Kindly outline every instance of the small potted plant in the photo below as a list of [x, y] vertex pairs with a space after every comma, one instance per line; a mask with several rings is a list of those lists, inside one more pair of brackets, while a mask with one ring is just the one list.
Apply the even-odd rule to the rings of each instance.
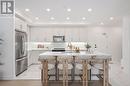
[[87, 43], [86, 45], [85, 43], [85, 46], [88, 52], [89, 51], [90, 51], [91, 46]]

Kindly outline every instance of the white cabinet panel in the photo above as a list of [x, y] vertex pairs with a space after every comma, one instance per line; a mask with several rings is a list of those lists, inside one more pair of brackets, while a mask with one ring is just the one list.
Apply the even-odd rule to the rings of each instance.
[[27, 31], [27, 23], [24, 21], [21, 22], [22, 27], [21, 25], [22, 31], [28, 32]]
[[53, 39], [53, 35], [62, 35], [60, 36], [65, 35], [65, 30], [62, 28], [52, 28], [52, 37]]
[[30, 32], [31, 36], [30, 39], [31, 37], [31, 41], [38, 42], [36, 41], [41, 42], [48, 42], [52, 41], [52, 35], [53, 37], [52, 32], [53, 32], [52, 29], [48, 28], [47, 29], [43, 28], [33, 28], [29, 31], [32, 31]]
[[[40, 29], [31, 29], [30, 31], [32, 32], [30, 34], [31, 34], [30, 40], [31, 39], [31, 41], [33, 41], [33, 42], [42, 41], [44, 40], [45, 33], [42, 33], [42, 31]], [[43, 39], [41, 39], [42, 37]], [[43, 31], [44, 32], [44, 31]]]
[[52, 35], [53, 32], [51, 28], [46, 28], [48, 29], [44, 29], [45, 34], [44, 39], [44, 41], [52, 42], [53, 38], [53, 33]]
[[47, 42], [52, 42], [53, 40], [53, 35], [65, 35], [65, 41], [76, 41], [74, 42], [80, 41], [80, 29], [78, 28], [67, 28], [69, 27], [61, 28], [49, 28], [51, 27], [47, 28], [43, 28], [39, 27], [40, 28], [31, 28], [30, 32], [31, 30], [30, 34], [31, 32], [31, 38], [30, 36], [32, 42], [33, 41], [37, 42], [35, 41], [44, 42], [42, 41]]
[[21, 30], [20, 23], [21, 23], [19, 18], [15, 17], [15, 29], [20, 30]]
[[73, 37], [72, 41], [76, 42], [80, 41], [80, 32], [79, 28], [74, 28], [76, 29], [72, 29], [72, 37]]
[[37, 64], [40, 63], [38, 60], [40, 54], [46, 51], [42, 50], [37, 50], [35, 51], [30, 51], [29, 54], [30, 54], [29, 57], [29, 65], [33, 64]]
[[27, 32], [27, 23], [19, 18], [15, 17], [15, 29]]
[[86, 28], [81, 28], [80, 31], [80, 41], [82, 42], [86, 42], [88, 39], [88, 32]]
[[80, 40], [80, 35], [79, 37], [80, 31], [78, 28], [66, 28], [65, 31], [66, 41], [75, 41], [75, 42]]
[[72, 36], [72, 30], [69, 28], [65, 28], [65, 40], [69, 42], [72, 41], [73, 37]]

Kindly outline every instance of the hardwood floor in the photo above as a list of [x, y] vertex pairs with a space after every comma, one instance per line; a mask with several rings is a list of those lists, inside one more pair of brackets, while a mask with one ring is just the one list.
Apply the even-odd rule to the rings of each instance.
[[[42, 85], [41, 81], [37, 80], [16, 80], [12, 81], [0, 81], [0, 86], [45, 86], [43, 85]], [[99, 81], [90, 81], [89, 84], [89, 86], [102, 86], [101, 82], [102, 83], [103, 82]], [[60, 82], [50, 81], [48, 85], [49, 86], [63, 86], [62, 83], [63, 82]], [[69, 86], [82, 86], [82, 82], [76, 81], [78, 82], [69, 82]], [[110, 84], [109, 86], [111, 86]]]

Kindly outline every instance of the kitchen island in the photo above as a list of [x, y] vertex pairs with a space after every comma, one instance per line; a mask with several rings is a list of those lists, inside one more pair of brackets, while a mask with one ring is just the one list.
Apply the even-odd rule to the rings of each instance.
[[63, 65], [63, 86], [68, 86], [68, 71], [67, 73], [68, 69], [67, 70], [68, 66], [68, 63], [71, 57], [73, 59], [72, 63], [73, 65], [73, 69], [71, 73], [72, 77], [71, 75], [72, 80], [76, 80], [74, 79], [75, 73], [74, 68], [75, 70], [75, 65], [74, 65], [76, 60], [79, 61], [77, 60], [82, 60], [82, 64], [81, 62], [83, 68], [82, 69], [82, 85], [84, 86], [88, 86], [88, 72], [87, 74], [88, 70], [87, 72], [88, 68], [88, 64], [92, 63], [97, 64], [102, 64], [103, 66], [103, 86], [108, 86], [109, 82], [109, 61], [111, 61], [111, 55], [102, 53], [100, 52], [94, 51], [96, 52], [89, 52], [83, 51], [76, 53], [78, 52], [65, 51], [67, 52], [45, 52], [39, 55], [39, 60], [42, 64], [42, 68], [43, 72], [42, 71], [42, 76], [41, 76], [43, 84], [46, 86], [49, 84], [47, 84], [48, 82], [48, 63], [50, 62], [47, 60], [54, 57], [56, 61], [55, 67], [56, 71], [55, 73], [56, 81], [60, 80], [58, 79], [59, 77], [57, 65], [58, 65], [58, 58], [62, 59]]

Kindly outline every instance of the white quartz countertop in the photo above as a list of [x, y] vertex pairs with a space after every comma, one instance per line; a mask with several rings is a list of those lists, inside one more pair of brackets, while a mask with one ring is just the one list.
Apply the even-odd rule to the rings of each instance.
[[111, 59], [111, 55], [109, 54], [107, 54], [96, 51], [92, 53], [91, 53], [84, 51], [83, 51], [79, 53], [69, 51], [65, 52], [48, 52], [50, 51], [42, 53], [39, 55], [39, 61], [45, 59], [56, 56], [59, 57], [67, 57], [65, 58], [70, 57], [76, 56], [74, 57], [80, 57], [82, 59], [89, 59], [93, 57], [99, 59]]

